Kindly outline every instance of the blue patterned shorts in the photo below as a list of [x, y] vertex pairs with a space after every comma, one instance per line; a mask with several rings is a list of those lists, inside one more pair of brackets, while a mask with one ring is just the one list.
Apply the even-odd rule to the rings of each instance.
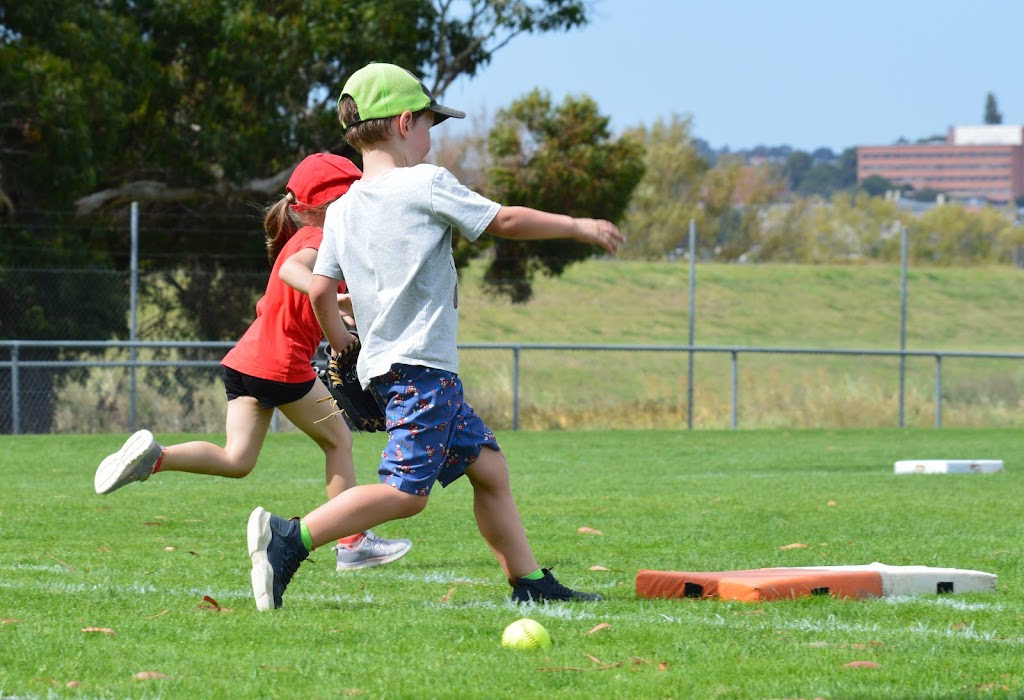
[[463, 475], [466, 469], [476, 461], [483, 447], [501, 450], [494, 435], [464, 399], [462, 383], [457, 374], [429, 367], [395, 364], [387, 374], [372, 378], [370, 388], [382, 405], [386, 405], [385, 415], [389, 441], [382, 454], [379, 472], [381, 481], [409, 494], [427, 496], [437, 480], [444, 487]]

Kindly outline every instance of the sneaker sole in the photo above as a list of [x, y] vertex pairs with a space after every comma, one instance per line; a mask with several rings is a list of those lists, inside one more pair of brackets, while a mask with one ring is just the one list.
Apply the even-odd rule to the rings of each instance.
[[271, 514], [261, 507], [257, 507], [250, 515], [247, 526], [247, 541], [249, 555], [252, 563], [251, 580], [253, 594], [258, 611], [267, 611], [273, 608], [273, 570], [269, 562], [267, 551], [272, 535], [269, 525]]
[[412, 545], [410, 542], [405, 548], [388, 556], [362, 560], [357, 563], [350, 564], [338, 562], [336, 566], [336, 571], [352, 571], [385, 565], [393, 562], [405, 556], [412, 549]]
[[96, 493], [101, 495], [109, 493], [129, 482], [117, 483], [137, 465], [137, 461], [145, 455], [152, 447], [155, 442], [153, 435], [149, 430], [140, 430], [133, 434], [126, 442], [118, 452], [105, 458], [99, 466], [94, 478], [94, 486]]

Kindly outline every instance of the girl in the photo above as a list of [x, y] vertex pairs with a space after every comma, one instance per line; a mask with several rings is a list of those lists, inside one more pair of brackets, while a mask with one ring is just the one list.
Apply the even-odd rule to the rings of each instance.
[[[268, 256], [273, 267], [264, 296], [256, 303], [257, 318], [222, 361], [227, 403], [225, 448], [202, 440], [167, 446], [157, 443], [149, 429], [133, 433], [120, 450], [101, 461], [93, 481], [97, 494], [107, 494], [133, 481], [146, 481], [154, 472], [178, 471], [235, 478], [246, 477], [254, 468], [276, 408], [319, 445], [325, 454], [327, 495], [331, 499], [356, 484], [352, 447], [352, 435], [343, 418], [335, 412], [327, 387], [318, 379], [310, 363], [324, 335], [307, 296], [328, 205], [346, 192], [362, 173], [347, 158], [319, 152], [304, 159], [290, 176], [285, 195], [266, 211], [264, 223]], [[343, 571], [391, 563], [405, 555], [412, 548], [409, 539], [386, 540], [368, 530], [339, 540], [337, 547], [337, 569]], [[352, 324], [350, 301], [343, 282], [338, 289], [338, 304], [344, 320]]]

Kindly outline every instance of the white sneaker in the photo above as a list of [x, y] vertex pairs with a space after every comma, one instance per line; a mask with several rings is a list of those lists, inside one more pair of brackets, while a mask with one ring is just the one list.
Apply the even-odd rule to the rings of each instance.
[[140, 430], [132, 435], [124, 444], [120, 450], [104, 459], [97, 469], [94, 480], [96, 494], [107, 494], [129, 483], [148, 479], [153, 469], [163, 452], [162, 446], [157, 443], [149, 430]]
[[402, 557], [410, 551], [412, 544], [409, 539], [400, 539], [390, 540], [378, 537], [370, 530], [366, 530], [363, 537], [354, 548], [339, 544], [332, 548], [337, 552], [337, 571], [344, 571], [354, 570], [388, 564]]

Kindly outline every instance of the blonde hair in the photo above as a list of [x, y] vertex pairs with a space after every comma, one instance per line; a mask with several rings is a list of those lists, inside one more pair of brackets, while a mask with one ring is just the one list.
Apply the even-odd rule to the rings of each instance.
[[269, 262], [274, 264], [284, 246], [299, 229], [305, 226], [310, 226], [322, 228], [327, 208], [331, 202], [327, 202], [317, 207], [310, 207], [300, 212], [293, 207], [297, 200], [292, 192], [288, 192], [265, 210], [264, 223], [266, 238], [266, 246]]

